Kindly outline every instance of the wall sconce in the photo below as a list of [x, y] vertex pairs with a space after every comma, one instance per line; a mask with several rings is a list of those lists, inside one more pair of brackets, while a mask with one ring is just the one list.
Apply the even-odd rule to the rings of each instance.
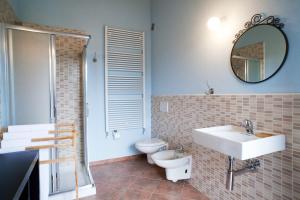
[[221, 26], [221, 22], [220, 18], [216, 17], [212, 17], [208, 20], [207, 24], [208, 28], [213, 31], [215, 31], [219, 30]]

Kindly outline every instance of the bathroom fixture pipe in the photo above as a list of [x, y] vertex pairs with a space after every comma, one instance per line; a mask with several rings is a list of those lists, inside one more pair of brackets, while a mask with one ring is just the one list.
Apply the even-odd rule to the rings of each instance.
[[234, 181], [233, 170], [234, 158], [231, 156], [228, 157], [229, 161], [229, 166], [226, 179], [226, 189], [230, 190], [231, 192], [233, 189]]
[[204, 93], [207, 95], [213, 95], [214, 93], [214, 89], [211, 87], [210, 86], [208, 82], [208, 80], [206, 83], [207, 87], [207, 91]]
[[168, 150], [168, 144], [167, 144], [163, 146], [158, 150], [158, 152]]
[[226, 189], [230, 191], [232, 191], [234, 186], [234, 177], [237, 176], [250, 172], [254, 173], [255, 172], [257, 171], [257, 167], [261, 166], [260, 165], [260, 161], [257, 159], [253, 159], [247, 160], [246, 166], [244, 168], [237, 170], [233, 170], [234, 160], [235, 159], [231, 156], [228, 157], [229, 161], [229, 166], [226, 179]]

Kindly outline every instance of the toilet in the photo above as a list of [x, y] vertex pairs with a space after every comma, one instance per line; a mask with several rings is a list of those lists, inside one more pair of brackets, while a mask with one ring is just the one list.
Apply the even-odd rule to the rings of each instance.
[[179, 180], [189, 179], [191, 178], [192, 160], [192, 156], [186, 153], [182, 152], [178, 152], [175, 150], [164, 150], [166, 151], [162, 151], [152, 154], [152, 156], [151, 157], [155, 164], [163, 168], [165, 168], [166, 174], [166, 178], [171, 181], [176, 182]]
[[154, 164], [154, 163], [151, 157], [152, 154], [157, 152], [161, 150], [166, 150], [168, 145], [166, 142], [160, 139], [156, 138], [150, 138], [152, 139], [148, 139], [140, 141], [135, 144], [135, 146], [139, 151], [147, 154], [147, 160], [149, 164]]

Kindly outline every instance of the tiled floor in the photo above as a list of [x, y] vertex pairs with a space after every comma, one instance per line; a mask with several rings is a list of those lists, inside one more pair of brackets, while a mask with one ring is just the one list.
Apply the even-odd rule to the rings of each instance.
[[149, 165], [145, 159], [137, 159], [139, 160], [134, 160], [96, 166], [92, 167], [91, 169], [97, 190], [97, 195], [82, 199], [85, 200], [155, 200], [208, 200], [207, 197], [196, 190], [185, 181], [179, 181], [175, 183], [165, 180], [165, 170], [154, 165]]

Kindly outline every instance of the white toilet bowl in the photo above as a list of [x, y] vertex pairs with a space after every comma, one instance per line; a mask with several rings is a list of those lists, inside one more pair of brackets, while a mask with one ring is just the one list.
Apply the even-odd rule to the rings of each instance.
[[135, 144], [135, 146], [139, 151], [147, 154], [147, 159], [149, 164], [154, 164], [153, 159], [152, 161], [151, 155], [156, 152], [163, 149], [167, 149], [167, 145], [169, 145], [164, 141], [157, 138], [150, 138], [152, 139], [148, 139], [140, 141]]
[[188, 154], [184, 153], [179, 153], [174, 150], [164, 150], [166, 151], [162, 151], [155, 153], [151, 156], [154, 162], [154, 163], [163, 168], [165, 168], [166, 174], [167, 179], [172, 181], [175, 182], [178, 180], [187, 179], [191, 178], [192, 160], [192, 156]]

